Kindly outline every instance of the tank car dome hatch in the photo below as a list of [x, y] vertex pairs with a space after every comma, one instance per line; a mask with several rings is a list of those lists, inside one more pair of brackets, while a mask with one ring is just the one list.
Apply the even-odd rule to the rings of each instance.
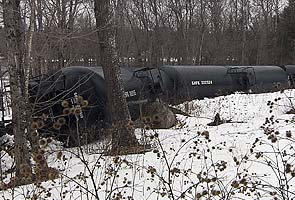
[[249, 88], [255, 93], [264, 92], [277, 91], [283, 88], [287, 88], [288, 86], [288, 81], [286, 72], [280, 67], [278, 66], [240, 66], [238, 67], [245, 68], [253, 68], [255, 75], [255, 84]]
[[219, 95], [227, 94], [232, 92], [232, 82], [231, 77], [228, 75], [226, 66], [164, 66], [160, 68], [162, 76], [163, 90], [168, 93], [169, 103], [178, 103], [182, 101], [194, 99], [201, 99], [205, 97], [211, 97]]
[[295, 74], [295, 65], [286, 65], [282, 67], [284, 68], [284, 69], [287, 73], [288, 74]]
[[233, 92], [238, 91], [244, 92], [248, 92], [256, 83], [255, 71], [254, 70], [252, 67], [234, 66], [228, 66], [228, 68], [227, 73], [231, 76], [232, 80], [232, 88]]
[[161, 94], [163, 91], [162, 92], [161, 76], [159, 68], [155, 68], [146, 67], [142, 68], [134, 69], [133, 76], [141, 80], [141, 82], [145, 85], [142, 87], [147, 89], [143, 91], [145, 91], [148, 92], [149, 98], [154, 99], [158, 96], [157, 95]]

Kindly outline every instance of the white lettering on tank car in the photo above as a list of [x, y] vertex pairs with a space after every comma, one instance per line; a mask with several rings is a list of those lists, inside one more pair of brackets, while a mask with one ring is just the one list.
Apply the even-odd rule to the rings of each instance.
[[212, 85], [213, 83], [213, 81], [211, 80], [206, 80], [198, 81], [200, 80], [195, 80], [191, 82], [192, 86], [207, 85]]
[[209, 80], [208, 80], [201, 81], [201, 84], [204, 85], [212, 85], [213, 83], [213, 81]]
[[195, 85], [200, 85], [200, 81], [192, 81], [192, 85], [194, 86]]
[[126, 97], [124, 98], [133, 97], [137, 95], [136, 90], [129, 90], [131, 91], [126, 91], [124, 95]]

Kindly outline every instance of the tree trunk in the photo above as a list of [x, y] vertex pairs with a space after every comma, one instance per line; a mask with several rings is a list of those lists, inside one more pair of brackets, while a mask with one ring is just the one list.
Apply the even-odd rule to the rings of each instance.
[[[32, 72], [31, 73], [32, 68], [32, 64], [33, 60], [32, 59], [33, 41], [34, 33], [35, 29], [36, 13], [36, 4], [35, 0], [31, 0], [30, 7], [31, 11], [30, 20], [29, 29], [27, 33], [26, 41], [26, 45], [27, 51], [26, 49], [25, 66], [24, 65], [25, 73], [25, 82], [26, 92], [28, 92], [29, 81], [29, 77]], [[28, 93], [25, 95], [28, 96]]]
[[98, 37], [99, 41], [100, 53], [101, 64], [103, 68], [104, 76], [107, 84], [108, 98], [108, 108], [110, 115], [110, 119], [112, 123], [112, 147], [111, 152], [116, 153], [122, 153], [123, 148], [133, 147], [138, 144], [136, 138], [134, 134], [134, 130], [132, 126], [130, 126], [130, 115], [124, 95], [123, 81], [122, 81], [120, 69], [118, 65], [118, 60], [116, 52], [115, 41], [115, 31], [113, 23], [114, 23], [112, 11], [109, 0], [94, 0], [94, 6], [96, 21], [96, 25], [98, 30]]
[[201, 37], [199, 37], [200, 39], [198, 53], [198, 65], [201, 65], [202, 63], [203, 51], [204, 39], [206, 30], [205, 15], [206, 8], [205, 4], [203, 0], [201, 0], [200, 3], [200, 9], [201, 7], [200, 14], [200, 26], [199, 26]]
[[[4, 23], [6, 34], [7, 49], [8, 65], [8, 69], [10, 77], [11, 102], [12, 108], [12, 119], [13, 131], [15, 143], [15, 150], [14, 154], [16, 166], [16, 177], [20, 178], [28, 176], [31, 176], [31, 169], [28, 150], [27, 143], [25, 135], [27, 115], [27, 106], [28, 101], [27, 90], [28, 90], [26, 82], [28, 77], [26, 74], [26, 70], [23, 63], [24, 35], [24, 31], [21, 18], [20, 7], [20, 0], [3, 0], [3, 13]], [[20, 180], [14, 184], [21, 184]]]
[[150, 0], [150, 4], [155, 20], [154, 30], [152, 31], [151, 42], [151, 66], [154, 67], [161, 67], [159, 66], [163, 63], [160, 62], [161, 58], [164, 55], [161, 55], [161, 45], [159, 28], [159, 13], [157, 5], [157, 0]]
[[41, 30], [39, 31], [43, 30], [44, 26], [43, 28], [43, 21], [42, 19], [43, 15], [42, 8], [43, 10], [42, 5], [42, 0], [37, 0], [37, 10], [36, 8], [37, 12], [37, 16], [38, 26], [38, 30]]

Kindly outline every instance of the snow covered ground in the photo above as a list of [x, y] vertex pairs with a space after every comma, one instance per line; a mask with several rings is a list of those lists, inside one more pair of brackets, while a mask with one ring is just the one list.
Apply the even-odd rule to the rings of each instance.
[[[295, 171], [294, 162], [295, 158], [294, 141], [295, 123], [292, 114], [286, 114], [291, 108], [295, 90], [288, 90], [283, 93], [279, 92], [260, 94], [236, 94], [209, 99], [197, 100], [179, 105], [180, 109], [189, 111], [190, 116], [177, 115], [179, 122], [176, 127], [166, 130], [136, 130], [139, 138], [143, 135], [148, 135], [154, 150], [144, 154], [113, 157], [100, 155], [101, 144], [97, 143], [85, 146], [80, 149], [76, 148], [64, 150], [57, 144], [50, 144], [47, 148], [47, 154], [50, 167], [58, 168], [61, 172], [60, 178], [40, 184], [29, 185], [0, 192], [0, 198], [7, 199], [23, 199], [35, 197], [39, 199], [120, 199], [150, 200], [161, 199], [295, 199]], [[216, 126], [207, 126], [213, 120], [216, 113], [229, 122]], [[9, 165], [11, 161], [4, 158], [0, 161], [2, 166]]]

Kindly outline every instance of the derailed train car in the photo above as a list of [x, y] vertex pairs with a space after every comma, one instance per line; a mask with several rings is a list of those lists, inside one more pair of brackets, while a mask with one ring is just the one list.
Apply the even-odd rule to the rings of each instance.
[[[257, 93], [274, 91], [294, 86], [295, 74], [295, 66], [289, 65], [284, 67], [274, 66], [163, 66], [159, 68], [147, 68], [133, 69], [121, 67], [121, 69], [125, 92], [125, 96], [128, 103], [129, 109], [133, 120], [139, 118], [139, 107], [156, 99], [161, 99], [168, 104], [176, 104], [190, 100], [229, 94], [237, 91]], [[107, 98], [106, 84], [101, 67], [70, 67], [62, 69], [54, 74], [36, 78], [31, 80], [30, 85], [30, 89], [31, 101], [34, 106], [34, 121], [35, 125], [41, 132], [54, 134], [69, 145], [74, 146], [81, 144], [80, 137], [77, 137], [77, 128], [81, 128], [85, 127], [95, 130], [91, 137], [99, 135], [98, 128], [103, 128], [108, 125]], [[81, 130], [79, 134], [84, 133]]]
[[200, 98], [217, 96], [223, 94], [227, 94], [233, 91], [233, 86], [231, 77], [227, 73], [228, 69], [224, 66], [197, 66], [164, 66], [160, 68], [162, 86], [162, 90], [166, 93], [164, 99], [170, 103], [175, 104], [179, 103], [183, 101], [195, 99]]
[[164, 66], [160, 68], [162, 88], [166, 95], [164, 99], [169, 103], [174, 104], [193, 99], [201, 99], [205, 97], [211, 97], [229, 94], [238, 91], [245, 92], [258, 93], [276, 91], [287, 88], [292, 87], [292, 83], [294, 83], [295, 66], [289, 66], [285, 68], [277, 66]]
[[[107, 98], [106, 83], [104, 79], [103, 71], [101, 67], [69, 67], [60, 70], [54, 74], [48, 76], [32, 79], [30, 83], [30, 90], [31, 102], [34, 106], [34, 110], [33, 115], [35, 127], [45, 134], [52, 134], [56, 135], [63, 141], [67, 141], [68, 145], [77, 145], [81, 138], [77, 138], [77, 127], [82, 128], [84, 127], [90, 129], [97, 130], [108, 126]], [[138, 118], [138, 104], [150, 100], [150, 88], [148, 82], [134, 76], [134, 72], [127, 68], [121, 68], [122, 77], [124, 84], [125, 94], [131, 115], [133, 119]]]

